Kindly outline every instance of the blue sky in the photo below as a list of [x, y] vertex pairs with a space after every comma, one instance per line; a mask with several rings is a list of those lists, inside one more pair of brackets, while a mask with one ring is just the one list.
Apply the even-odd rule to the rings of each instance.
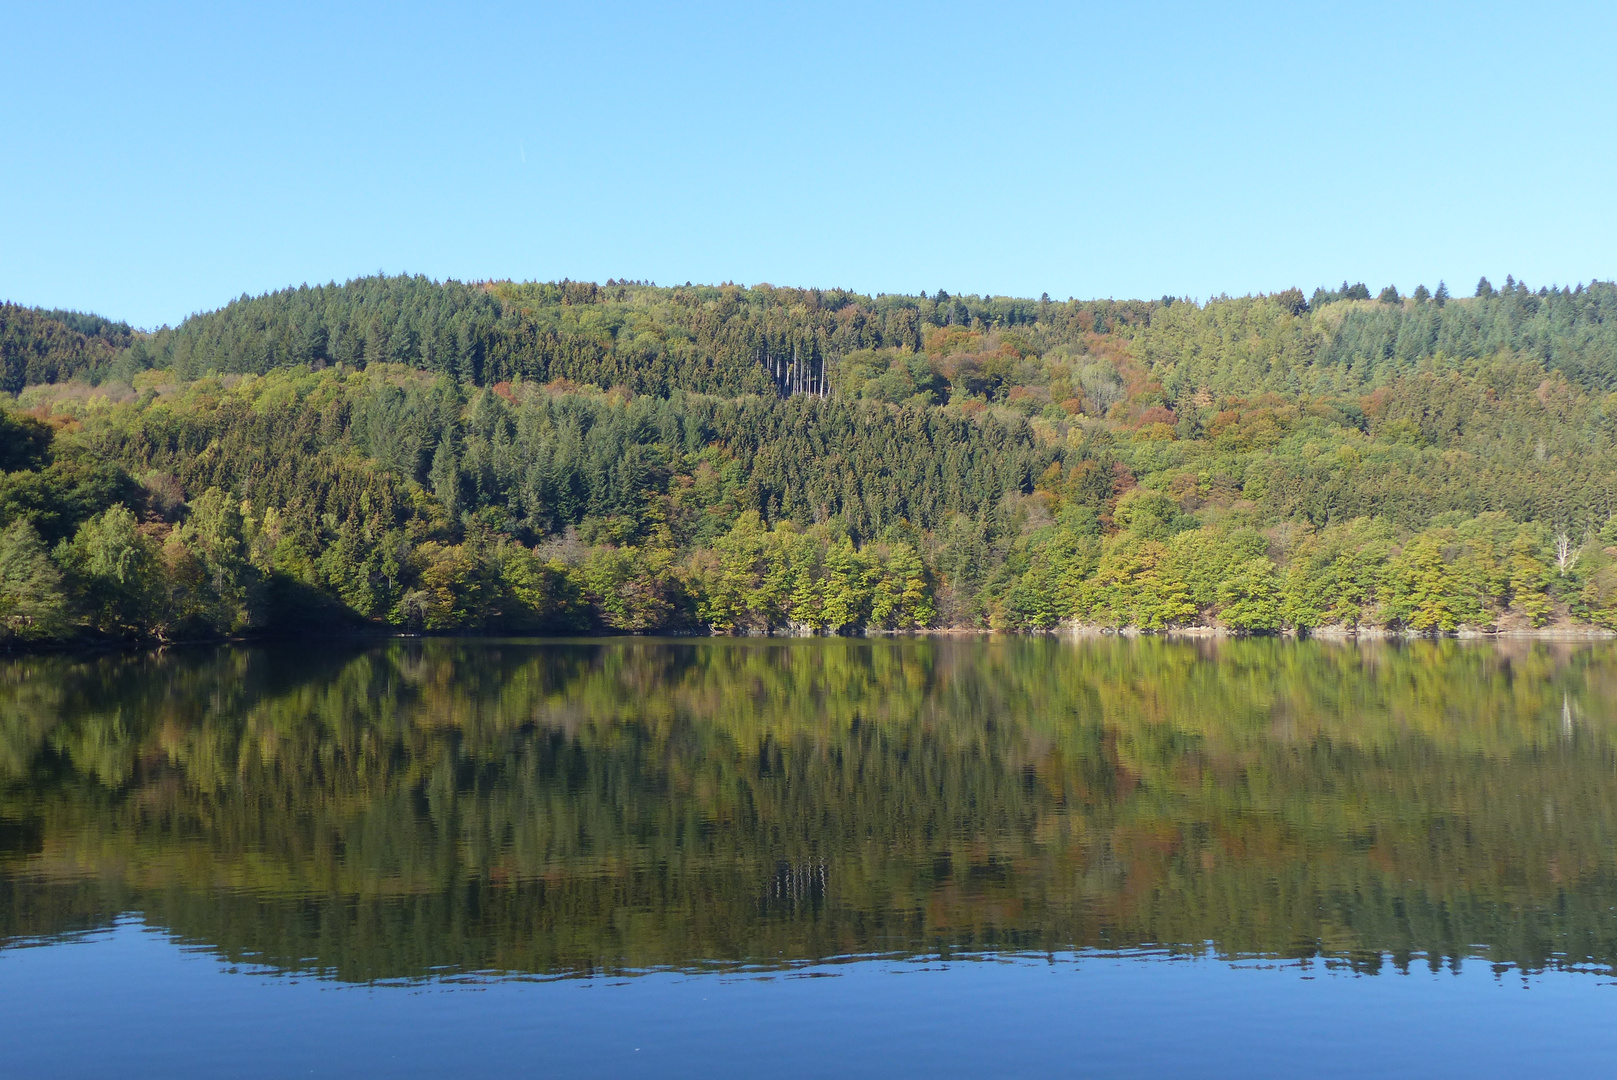
[[462, 278], [690, 280], [1088, 297], [1233, 294], [1356, 280], [1470, 290], [1481, 273], [1545, 284], [1617, 277], [1617, 4], [1155, 5], [835, 4], [85, 5], [10, 3], [0, 50], [0, 93], [8, 135], [0, 163], [0, 299], [102, 312], [149, 327], [259, 291], [386, 270]]

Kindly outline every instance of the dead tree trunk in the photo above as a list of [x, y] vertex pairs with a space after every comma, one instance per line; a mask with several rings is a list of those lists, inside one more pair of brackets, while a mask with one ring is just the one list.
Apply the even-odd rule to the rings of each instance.
[[1563, 532], [1556, 535], [1554, 540], [1556, 563], [1560, 577], [1565, 575], [1576, 558], [1576, 554], [1573, 549], [1569, 535]]

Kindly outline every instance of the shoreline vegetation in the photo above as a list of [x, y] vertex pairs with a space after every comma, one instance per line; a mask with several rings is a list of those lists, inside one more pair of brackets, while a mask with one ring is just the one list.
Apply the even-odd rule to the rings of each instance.
[[1207, 301], [1087, 301], [726, 286], [661, 288], [643, 282], [471, 283], [380, 276], [251, 297], [148, 333], [90, 314], [0, 306], [0, 648], [239, 639], [349, 630], [435, 634], [857, 634], [966, 631], [1205, 635], [1606, 637], [1617, 627], [1617, 285], [1548, 289], [1480, 281], [1471, 297], [1348, 286]]
[[[1584, 624], [1511, 629], [1465, 628], [1447, 632], [1417, 631], [1407, 629], [1323, 627], [1304, 630], [1248, 631], [1216, 626], [1181, 626], [1148, 630], [1130, 626], [1119, 627], [1069, 623], [1041, 629], [996, 630], [982, 627], [930, 627], [899, 630], [866, 629], [834, 636], [845, 640], [981, 638], [994, 636], [1063, 638], [1077, 640], [1109, 637], [1166, 640], [1237, 640], [1257, 638], [1338, 643], [1437, 641], [1480, 642], [1535, 642], [1549, 644], [1583, 644], [1617, 639], [1617, 630]], [[216, 634], [183, 639], [66, 637], [53, 639], [11, 637], [0, 642], [0, 655], [53, 654], [80, 655], [219, 645], [269, 645], [312, 639], [355, 644], [450, 639], [499, 641], [535, 639], [548, 641], [609, 642], [636, 639], [651, 641], [703, 640], [719, 636], [734, 640], [808, 640], [830, 636], [819, 632], [786, 630], [716, 634], [707, 629], [654, 631], [638, 635], [609, 630], [562, 633], [501, 633], [467, 634], [455, 631], [405, 631], [391, 627], [361, 627], [342, 629], [308, 629], [230, 635]]]

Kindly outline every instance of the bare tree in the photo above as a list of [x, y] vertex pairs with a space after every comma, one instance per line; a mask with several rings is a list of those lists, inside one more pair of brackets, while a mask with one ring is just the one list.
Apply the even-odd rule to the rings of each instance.
[[1554, 538], [1556, 564], [1560, 575], [1564, 576], [1577, 558], [1569, 535], [1564, 531], [1557, 534]]

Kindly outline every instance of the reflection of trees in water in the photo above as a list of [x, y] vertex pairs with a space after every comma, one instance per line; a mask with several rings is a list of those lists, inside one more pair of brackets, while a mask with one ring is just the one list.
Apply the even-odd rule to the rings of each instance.
[[780, 860], [764, 895], [761, 906], [763, 914], [794, 914], [800, 911], [813, 911], [822, 906], [826, 900], [828, 885], [828, 868], [825, 862], [795, 864]]
[[8, 661], [0, 680], [0, 933], [29, 934], [87, 925], [125, 908], [234, 955], [367, 977], [495, 967], [529, 971], [796, 959], [874, 951], [1215, 943], [1229, 952], [1339, 956], [1361, 966], [1476, 953], [1528, 966], [1617, 956], [1612, 717], [1617, 651], [1608, 647], [1473, 647], [1445, 641], [1363, 647], [1317, 643], [922, 639], [893, 641], [602, 641], [539, 647], [519, 643], [399, 642], [362, 650], [268, 648]]

